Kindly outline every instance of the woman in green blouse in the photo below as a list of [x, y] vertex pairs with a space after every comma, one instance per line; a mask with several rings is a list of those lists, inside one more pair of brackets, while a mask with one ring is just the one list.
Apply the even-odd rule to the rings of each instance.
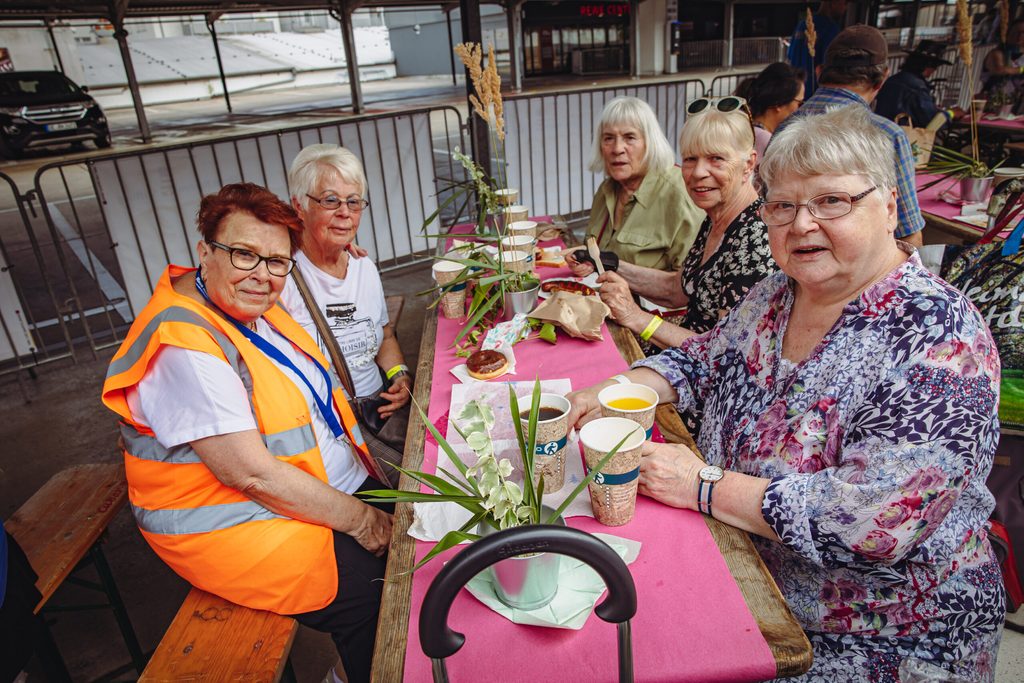
[[[596, 128], [590, 171], [604, 171], [606, 178], [596, 192], [592, 206], [587, 234], [596, 238], [601, 251], [613, 252], [619, 259], [636, 265], [668, 271], [679, 269], [694, 240], [705, 214], [693, 202], [686, 190], [679, 169], [674, 166], [675, 155], [652, 110], [646, 102], [634, 97], [621, 97], [611, 100], [605, 107]], [[593, 264], [568, 254], [567, 261], [575, 274], [581, 277], [593, 272]]]

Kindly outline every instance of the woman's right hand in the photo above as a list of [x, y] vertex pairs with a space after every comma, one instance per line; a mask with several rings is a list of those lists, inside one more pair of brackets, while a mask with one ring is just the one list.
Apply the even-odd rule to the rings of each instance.
[[607, 271], [598, 278], [598, 282], [601, 286], [599, 293], [601, 300], [610, 308], [612, 318], [622, 326], [634, 331], [641, 329], [647, 324], [642, 319], [645, 313], [634, 301], [629, 285], [622, 276], [614, 272]]
[[597, 397], [599, 392], [605, 387], [616, 382], [609, 380], [581, 390], [571, 392], [565, 396], [570, 401], [570, 409], [568, 419], [569, 426], [579, 428], [591, 420], [601, 416], [601, 407]]
[[586, 262], [581, 262], [575, 258], [576, 252], [581, 251], [585, 248], [582, 248], [565, 252], [564, 256], [566, 263], [572, 272], [574, 276], [582, 278], [596, 271], [592, 263]]
[[351, 536], [364, 548], [378, 557], [383, 555], [387, 550], [392, 534], [392, 515], [370, 505], [362, 502], [361, 513], [354, 527], [346, 533]]

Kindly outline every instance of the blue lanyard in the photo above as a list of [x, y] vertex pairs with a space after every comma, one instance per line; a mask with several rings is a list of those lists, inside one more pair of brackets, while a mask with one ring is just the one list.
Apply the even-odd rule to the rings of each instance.
[[[224, 317], [229, 321], [251, 342], [266, 355], [278, 363], [288, 368], [300, 379], [305, 383], [314, 399], [321, 414], [336, 439], [343, 437], [345, 432], [329, 403], [330, 393], [327, 400], [322, 399], [303, 372], [279, 349], [247, 326], [239, 322], [222, 310], [211, 300], [198, 270], [195, 277], [197, 289], [204, 298], [208, 302]], [[299, 348], [320, 372], [325, 382], [329, 392], [332, 385], [328, 371], [309, 354]], [[268, 322], [272, 330], [284, 337], [272, 324]]]

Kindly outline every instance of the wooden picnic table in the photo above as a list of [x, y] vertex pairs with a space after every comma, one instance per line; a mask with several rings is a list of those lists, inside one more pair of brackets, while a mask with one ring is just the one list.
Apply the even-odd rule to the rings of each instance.
[[[706, 516], [705, 521], [743, 597], [774, 657], [777, 677], [795, 676], [807, 671], [812, 661], [811, 646], [746, 533]], [[397, 504], [373, 660], [372, 681], [389, 682], [403, 680], [407, 648], [419, 648], [419, 642], [409, 643], [407, 638], [411, 607], [412, 573], [416, 541], [406, 533], [413, 520], [412, 505]], [[427, 406], [430, 398], [437, 326], [437, 310], [426, 313], [413, 395], [420, 405]], [[425, 425], [414, 410], [409, 423], [404, 462], [406, 468], [419, 469], [424, 458]], [[677, 413], [671, 406], [663, 405], [658, 408], [657, 423], [666, 441], [686, 443], [695, 449], [695, 445]], [[642, 358], [642, 352], [631, 333], [609, 321], [608, 327], [622, 356], [629, 362]], [[416, 490], [417, 484], [403, 475], [400, 485], [404, 490]]]

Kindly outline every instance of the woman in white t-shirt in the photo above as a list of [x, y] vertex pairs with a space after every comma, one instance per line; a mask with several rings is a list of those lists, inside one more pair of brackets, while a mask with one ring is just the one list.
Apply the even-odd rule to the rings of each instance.
[[[301, 251], [296, 254], [297, 266], [339, 344], [354, 385], [357, 405], [365, 426], [377, 436], [392, 416], [409, 403], [412, 380], [393, 328], [388, 318], [380, 275], [374, 263], [369, 258], [356, 258], [350, 251], [364, 210], [370, 203], [365, 199], [366, 181], [362, 164], [352, 152], [334, 144], [316, 144], [304, 148], [293, 161], [289, 174], [291, 203], [304, 222]], [[326, 354], [327, 346], [318, 333], [312, 316], [294, 282], [289, 281], [281, 297], [281, 302], [292, 316], [320, 343]], [[401, 443], [385, 439], [401, 451]], [[404, 427], [397, 438], [404, 441]]]

